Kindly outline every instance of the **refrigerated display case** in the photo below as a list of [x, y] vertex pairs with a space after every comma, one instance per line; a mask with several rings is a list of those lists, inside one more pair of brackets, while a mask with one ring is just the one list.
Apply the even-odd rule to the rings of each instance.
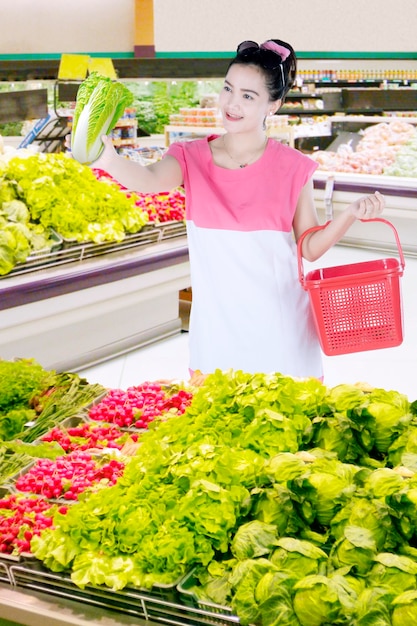
[[[371, 176], [356, 174], [333, 173], [316, 171], [314, 178], [314, 196], [321, 223], [324, 223], [345, 209], [347, 205], [364, 195], [373, 193], [378, 189], [385, 197], [387, 203], [383, 216], [394, 225], [398, 233], [405, 256], [417, 256], [417, 179], [382, 176]], [[341, 244], [382, 251], [396, 251], [395, 241], [381, 225], [374, 223], [367, 225], [363, 222], [358, 221], [350, 227], [348, 232], [341, 240]]]
[[2, 358], [9, 359], [29, 356], [38, 360], [44, 367], [60, 371], [77, 369], [129, 351], [156, 340], [181, 331], [181, 320], [179, 314], [179, 291], [190, 286], [187, 238], [183, 235], [158, 241], [152, 238], [139, 244], [96, 256], [81, 255], [78, 247], [52, 255], [55, 263], [41, 265], [37, 270], [12, 274], [0, 280], [0, 353]]

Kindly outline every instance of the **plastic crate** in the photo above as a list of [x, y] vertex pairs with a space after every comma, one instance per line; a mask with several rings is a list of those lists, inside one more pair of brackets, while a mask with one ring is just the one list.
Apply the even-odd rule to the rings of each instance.
[[[178, 586], [179, 593], [181, 602], [186, 606], [200, 610], [199, 616], [199, 620], [205, 623], [227, 626], [230, 624], [240, 624], [239, 618], [235, 615], [230, 607], [217, 604], [213, 602], [199, 598], [191, 589], [196, 586], [198, 582], [195, 576], [195, 570], [193, 570], [187, 575], [186, 575]], [[190, 615], [196, 615], [195, 611], [190, 611]]]

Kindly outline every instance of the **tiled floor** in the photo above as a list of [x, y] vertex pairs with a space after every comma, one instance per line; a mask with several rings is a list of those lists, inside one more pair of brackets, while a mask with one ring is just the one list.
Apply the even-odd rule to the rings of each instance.
[[[329, 357], [324, 355], [325, 383], [329, 386], [344, 383], [366, 382], [373, 386], [403, 392], [412, 401], [417, 400], [417, 258], [407, 257], [404, 275], [400, 280], [403, 298], [404, 326], [404, 341], [400, 347]], [[188, 380], [188, 332], [182, 333], [80, 372], [91, 382], [97, 382], [109, 387], [118, 387], [123, 389], [147, 380], [168, 379]], [[392, 255], [342, 246], [336, 246], [317, 263], [315, 267], [325, 267], [387, 257]], [[310, 266], [305, 266], [305, 271], [309, 270]]]

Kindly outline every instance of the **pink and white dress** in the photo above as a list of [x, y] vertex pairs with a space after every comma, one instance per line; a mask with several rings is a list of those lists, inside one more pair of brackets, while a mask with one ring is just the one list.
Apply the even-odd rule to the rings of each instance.
[[186, 198], [186, 217], [193, 297], [190, 321], [190, 369], [207, 373], [230, 369], [265, 373], [276, 372], [296, 377], [322, 376], [321, 351], [313, 323], [307, 294], [299, 284], [296, 246], [292, 232], [292, 223], [300, 191], [315, 171], [317, 164], [307, 156], [270, 138], [263, 155], [258, 161], [244, 168], [231, 170], [217, 166], [213, 161], [209, 143], [215, 136], [199, 140], [173, 143], [166, 153], [176, 158], [182, 169]]

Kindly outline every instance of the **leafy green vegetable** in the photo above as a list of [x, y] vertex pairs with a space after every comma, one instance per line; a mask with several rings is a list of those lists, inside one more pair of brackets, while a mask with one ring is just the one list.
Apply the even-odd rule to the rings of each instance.
[[281, 452], [267, 461], [266, 468], [272, 480], [277, 482], [285, 484], [292, 479], [301, 476], [306, 470], [306, 464], [302, 457], [293, 453], [287, 452]]
[[33, 409], [23, 408], [19, 408], [17, 409], [13, 409], [9, 411], [5, 415], [0, 414], [0, 441], [8, 441], [14, 438], [16, 434], [22, 431], [26, 423], [37, 417], [36, 413]]
[[403, 555], [381, 552], [375, 556], [375, 563], [369, 572], [369, 579], [374, 586], [387, 588], [392, 594], [399, 594], [404, 591], [416, 588], [417, 580], [417, 562], [411, 558]]
[[21, 359], [13, 361], [0, 360], [0, 412], [5, 413], [11, 410], [30, 408], [28, 406], [33, 395], [40, 392], [49, 386], [54, 379], [55, 373], [47, 371], [38, 363], [33, 359]]
[[388, 450], [388, 461], [391, 466], [394, 467], [401, 465], [405, 465], [406, 455], [410, 454], [417, 454], [417, 426], [412, 424], [392, 442]]
[[270, 558], [271, 562], [280, 570], [284, 569], [294, 572], [298, 579], [308, 575], [326, 573], [326, 569], [328, 556], [325, 552], [311, 542], [290, 537], [282, 537], [277, 542], [277, 547], [272, 554]]
[[247, 626], [258, 621], [261, 615], [259, 603], [256, 598], [256, 592], [257, 586], [265, 574], [278, 571], [275, 567], [268, 559], [259, 558], [257, 559], [248, 559], [239, 562], [234, 569], [229, 579], [234, 593], [231, 604], [233, 609], [239, 617], [242, 625]]
[[392, 622], [392, 626], [404, 626], [407, 624], [415, 624], [417, 620], [417, 590], [409, 590], [397, 596], [392, 602], [392, 606], [393, 608], [391, 618]]
[[351, 578], [338, 575], [333, 576], [309, 575], [297, 582], [294, 586], [294, 593], [293, 603], [294, 609], [301, 626], [323, 626], [329, 624], [346, 623], [346, 615], [352, 613], [359, 594], [362, 590], [360, 583]]
[[347, 503], [333, 518], [330, 524], [332, 538], [339, 539], [344, 536], [344, 529], [350, 526], [368, 529], [378, 551], [396, 548], [401, 542], [400, 537], [396, 531], [391, 515], [391, 511], [385, 501], [375, 498], [355, 495]]
[[193, 583], [190, 587], [188, 583], [187, 591], [192, 593], [200, 600], [212, 602], [225, 607], [230, 606], [232, 586], [229, 579], [231, 573], [233, 568], [236, 563], [236, 559], [227, 559], [225, 560], [214, 560], [209, 563], [207, 567], [197, 566], [188, 577]]
[[233, 555], [239, 560], [243, 560], [266, 555], [271, 552], [273, 548], [277, 545], [277, 529], [275, 525], [265, 523], [258, 520], [254, 520], [241, 525], [238, 529], [231, 542], [230, 548]]
[[278, 484], [273, 484], [270, 488], [266, 488], [252, 491], [253, 501], [251, 516], [267, 524], [275, 524], [279, 536], [290, 533], [296, 533], [302, 525], [301, 521], [296, 513], [293, 500], [294, 494], [285, 486]]
[[[388, 451], [392, 443], [400, 434], [404, 432], [411, 422], [412, 416], [408, 399], [405, 395], [395, 391], [388, 391], [381, 389], [373, 389], [367, 396], [367, 402], [356, 408], [351, 415], [352, 419], [355, 419], [357, 425], [365, 423], [370, 438], [368, 449], [374, 447], [377, 453], [384, 454]], [[366, 446], [366, 442], [362, 440], [362, 443]]]
[[359, 468], [353, 465], [343, 463], [337, 460], [319, 459], [310, 464], [304, 475], [291, 481], [290, 488], [296, 493], [300, 500], [299, 510], [307, 523], [312, 523], [315, 519], [321, 526], [328, 526], [334, 515], [348, 499], [355, 489], [353, 479]]
[[73, 126], [71, 136], [71, 150], [75, 159], [84, 164], [89, 164], [97, 160], [103, 149], [101, 137], [111, 132], [124, 111], [133, 101], [133, 95], [121, 82], [114, 81], [93, 71], [81, 84], [78, 90], [73, 120]]
[[30, 217], [27, 207], [23, 202], [19, 200], [14, 199], [12, 200], [3, 202], [1, 206], [0, 214], [7, 219], [12, 222], [16, 222], [27, 223]]
[[385, 497], [402, 490], [404, 486], [404, 479], [399, 472], [387, 467], [383, 467], [370, 472], [363, 484], [364, 494], [371, 495], [375, 498], [379, 498], [384, 499]]
[[335, 412], [332, 416], [317, 416], [313, 421], [313, 436], [312, 441], [316, 446], [328, 451], [336, 453], [339, 460], [350, 462], [356, 462], [365, 452], [358, 442], [355, 435], [353, 422], [348, 418], [346, 414]]
[[346, 568], [353, 573], [362, 576], [366, 575], [369, 571], [377, 554], [377, 549], [373, 534], [369, 529], [358, 526], [348, 525], [343, 530], [343, 536], [333, 544], [329, 557], [329, 563], [335, 570], [343, 568]]
[[[119, 589], [132, 585], [148, 588], [171, 581], [195, 568], [189, 590], [198, 599], [226, 606], [237, 615], [242, 625], [271, 626], [390, 626], [389, 614], [394, 596], [405, 587], [417, 590], [414, 571], [417, 561], [417, 474], [403, 467], [389, 468], [388, 455], [400, 435], [415, 427], [403, 398], [394, 393], [355, 386], [326, 390], [318, 381], [295, 381], [279, 374], [253, 374], [215, 371], [194, 393], [192, 404], [183, 415], [152, 421], [135, 456], [130, 458], [117, 484], [82, 498], [64, 514], [54, 514], [54, 529], [47, 529], [31, 548], [37, 558], [59, 571], [66, 567], [76, 585], [100, 584]], [[392, 397], [394, 420], [385, 418]], [[341, 434], [348, 433], [349, 448], [344, 447]], [[360, 458], [348, 461], [356, 449]], [[366, 459], [366, 468], [358, 462]]]
[[[32, 227], [35, 235], [39, 236], [39, 227], [46, 231], [52, 229], [66, 239], [80, 242], [91, 241], [98, 243], [105, 241], [122, 241], [127, 233], [134, 233], [140, 231], [149, 219], [148, 213], [135, 204], [137, 197], [133, 194], [129, 196], [122, 192], [116, 183], [99, 181], [89, 167], [81, 164], [64, 153], [39, 153], [22, 158], [17, 155], [9, 160], [4, 175], [5, 180], [12, 180], [16, 182], [19, 200], [23, 201], [29, 209]], [[13, 248], [13, 242], [9, 244]]]
[[281, 571], [279, 572], [267, 572], [261, 579], [257, 585], [255, 591], [255, 599], [258, 604], [261, 618], [261, 622], [263, 626], [299, 626], [299, 622], [295, 614], [292, 601], [292, 589], [298, 578], [290, 571]]
[[359, 595], [352, 616], [352, 626], [392, 626], [390, 614], [390, 609], [392, 597], [392, 593], [384, 588], [374, 587], [370, 587], [364, 589]]

